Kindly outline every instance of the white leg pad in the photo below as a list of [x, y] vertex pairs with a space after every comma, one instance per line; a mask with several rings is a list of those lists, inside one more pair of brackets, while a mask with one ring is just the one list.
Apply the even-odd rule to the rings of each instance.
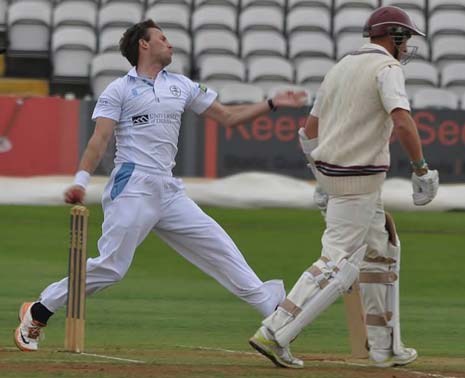
[[330, 260], [321, 258], [308, 271], [304, 272], [293, 288], [284, 302], [275, 312], [263, 321], [263, 325], [273, 334], [276, 341], [283, 347], [288, 346], [291, 341], [295, 339], [302, 329], [311, 322], [337, 299], [341, 295], [348, 290], [359, 275], [359, 266], [365, 254], [367, 245], [364, 245], [346, 259], [341, 260], [336, 267]]

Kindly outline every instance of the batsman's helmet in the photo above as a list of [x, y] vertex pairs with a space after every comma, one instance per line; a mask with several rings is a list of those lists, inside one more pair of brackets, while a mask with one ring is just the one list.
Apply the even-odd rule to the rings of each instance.
[[363, 30], [363, 37], [379, 37], [387, 35], [396, 35], [403, 34], [407, 36], [414, 35], [426, 36], [422, 31], [420, 31], [408, 14], [400, 8], [393, 6], [385, 6], [377, 9], [371, 14], [366, 23]]

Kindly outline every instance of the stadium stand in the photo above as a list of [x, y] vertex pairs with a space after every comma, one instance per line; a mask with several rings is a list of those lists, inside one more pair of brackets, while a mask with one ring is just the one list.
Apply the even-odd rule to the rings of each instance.
[[[204, 80], [219, 87], [229, 87], [230, 82], [255, 85], [266, 94], [273, 84], [305, 86], [313, 96], [326, 72], [337, 59], [358, 48], [367, 40], [361, 37], [361, 29], [372, 9], [381, 5], [399, 6], [407, 10], [419, 27], [427, 32], [427, 39], [414, 37], [410, 44], [419, 46], [414, 60], [404, 67], [410, 96], [415, 96], [417, 90], [436, 88], [452, 91], [462, 101], [464, 89], [461, 64], [465, 58], [465, 1], [455, 0], [127, 0], [0, 0], [0, 49], [5, 48], [7, 54], [0, 56], [0, 75], [4, 71], [9, 80], [4, 88], [12, 88], [11, 83], [14, 78], [40, 78], [49, 81], [50, 93], [62, 95], [72, 91], [77, 97], [87, 96], [94, 89], [94, 97], [102, 91], [102, 82], [125, 72], [121, 67], [127, 68], [128, 63], [122, 63], [117, 70], [113, 64], [104, 70], [108, 57], [117, 55], [119, 39], [126, 28], [141, 19], [152, 18], [161, 26], [174, 48], [173, 62], [168, 68], [174, 72], [186, 74], [196, 80]], [[230, 68], [211, 69], [212, 62], [232, 62]], [[262, 63], [270, 61], [282, 63], [265, 67]], [[256, 59], [262, 62], [261, 66], [255, 64]], [[94, 77], [99, 81], [91, 84]], [[239, 60], [242, 68], [237, 70]]]
[[231, 84], [237, 82], [242, 82], [246, 81], [246, 71], [244, 63], [239, 59], [237, 57], [225, 55], [219, 55], [215, 56], [209, 56], [204, 58], [199, 70], [199, 79], [204, 82], [209, 86], [217, 90], [228, 84]]
[[103, 91], [109, 83], [117, 77], [125, 75], [131, 67], [129, 63], [120, 53], [114, 52], [109, 52], [96, 55], [92, 59], [90, 71], [91, 83], [94, 96], [98, 97]]
[[458, 109], [459, 100], [458, 96], [454, 93], [450, 91], [444, 89], [436, 88], [430, 89], [421, 89], [417, 91], [413, 97], [412, 102], [412, 106], [418, 108], [428, 108], [451, 109]]
[[226, 85], [219, 89], [218, 95], [220, 101], [226, 104], [238, 104], [250, 102], [255, 102], [262, 101], [265, 97], [265, 93], [262, 88], [255, 85], [244, 83], [235, 83]]

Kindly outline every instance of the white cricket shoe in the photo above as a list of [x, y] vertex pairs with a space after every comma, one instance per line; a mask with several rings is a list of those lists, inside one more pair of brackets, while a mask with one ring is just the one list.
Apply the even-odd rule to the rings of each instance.
[[16, 329], [14, 334], [14, 338], [16, 346], [22, 351], [38, 351], [38, 344], [42, 329], [47, 326], [33, 319], [31, 313], [31, 308], [34, 302], [26, 302], [21, 305], [19, 312], [19, 316], [20, 324]]
[[370, 360], [372, 365], [379, 367], [389, 367], [406, 365], [416, 360], [418, 356], [417, 351], [413, 348], [406, 348], [404, 347], [401, 352], [397, 354], [393, 354], [391, 350], [370, 350], [369, 355]]
[[293, 357], [288, 347], [282, 347], [276, 342], [268, 331], [265, 326], [261, 326], [252, 338], [249, 339], [249, 344], [260, 353], [272, 361], [277, 367], [296, 368], [303, 368], [304, 364], [302, 360]]

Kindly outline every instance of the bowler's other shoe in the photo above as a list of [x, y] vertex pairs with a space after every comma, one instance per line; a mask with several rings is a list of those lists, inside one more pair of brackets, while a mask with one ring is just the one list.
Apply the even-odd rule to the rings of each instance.
[[20, 324], [16, 329], [14, 334], [14, 338], [16, 346], [22, 351], [37, 351], [38, 349], [39, 340], [42, 330], [46, 325], [37, 321], [32, 318], [31, 309], [33, 302], [26, 302], [21, 305], [19, 312], [19, 318]]

